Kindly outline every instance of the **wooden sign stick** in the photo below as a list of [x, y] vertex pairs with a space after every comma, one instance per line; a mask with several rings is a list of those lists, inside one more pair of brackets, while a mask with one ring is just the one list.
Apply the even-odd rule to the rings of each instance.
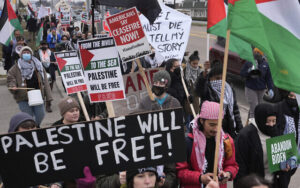
[[189, 102], [189, 97], [190, 95], [187, 88], [185, 81], [184, 80], [183, 73], [181, 70], [181, 80], [186, 94], [187, 98], [189, 104], [194, 117], [195, 119], [196, 117], [196, 115], [195, 110], [193, 104]]
[[149, 85], [149, 83], [147, 79], [143, 68], [139, 59], [136, 59], [137, 64], [139, 68], [139, 72], [140, 72], [144, 81], [148, 94], [151, 100], [154, 101], [154, 97], [152, 93], [151, 89]]
[[81, 107], [85, 117], [86, 121], [90, 121], [90, 118], [86, 109], [86, 107], [83, 100], [82, 96], [80, 92], [77, 92], [77, 96], [79, 100], [80, 104]]
[[216, 139], [215, 157], [214, 160], [214, 169], [213, 173], [214, 175], [213, 177], [216, 182], [218, 178], [218, 163], [220, 142], [221, 130], [222, 126], [222, 122], [223, 118], [222, 119], [223, 112], [224, 98], [224, 94], [226, 79], [227, 68], [228, 60], [229, 41], [230, 39], [230, 30], [227, 30], [226, 43], [225, 47], [225, 51], [223, 67], [222, 80], [222, 84], [221, 93], [219, 110], [217, 134]]
[[108, 113], [108, 117], [110, 118], [114, 118], [115, 116], [115, 114], [113, 106], [112, 101], [108, 101], [106, 102], [106, 106]]

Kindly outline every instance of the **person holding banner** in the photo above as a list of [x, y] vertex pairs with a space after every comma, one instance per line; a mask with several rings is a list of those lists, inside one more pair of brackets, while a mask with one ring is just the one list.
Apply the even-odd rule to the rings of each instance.
[[272, 137], [275, 137], [281, 135], [278, 122], [278, 114], [275, 109], [271, 104], [262, 103], [256, 106], [254, 113], [255, 119], [252, 118], [249, 120], [250, 124], [242, 129], [236, 141], [236, 157], [240, 168], [237, 176], [236, 181], [250, 174], [254, 173], [267, 180], [273, 183], [273, 188], [287, 188], [289, 182], [282, 181], [286, 175], [287, 172], [290, 171], [290, 167], [287, 164], [286, 168], [281, 171], [271, 174], [268, 163], [268, 158], [266, 146], [266, 140]]
[[212, 181], [214, 164], [216, 142], [220, 142], [218, 165], [218, 175], [220, 186], [222, 188], [227, 188], [227, 181], [234, 179], [237, 173], [239, 168], [235, 158], [235, 146], [232, 138], [221, 130], [221, 140], [216, 141], [218, 117], [219, 113], [219, 103], [214, 102], [204, 101], [201, 107], [200, 115], [197, 116], [191, 123], [192, 129], [192, 133], [189, 133], [186, 139], [187, 151], [187, 161], [183, 162], [177, 163], [177, 175], [180, 180], [181, 187], [188, 188], [201, 187], [199, 186], [206, 185], [211, 181]]
[[[135, 170], [128, 171], [126, 174], [127, 185], [126, 188], [141, 188], [145, 187], [156, 188], [158, 187], [158, 178], [157, 169], [154, 167], [146, 167], [148, 168], [143, 168]], [[125, 187], [123, 186], [121, 186], [121, 188]]]
[[10, 90], [19, 106], [20, 110], [34, 116], [36, 123], [40, 125], [45, 115], [44, 107], [44, 103], [37, 105], [33, 106], [29, 106], [28, 99], [27, 90], [21, 88], [33, 88], [41, 91], [41, 95], [45, 101], [52, 101], [52, 98], [50, 86], [48, 82], [47, 75], [45, 70], [41, 62], [37, 58], [33, 57], [33, 52], [31, 48], [25, 45], [20, 52], [20, 57], [17, 63], [9, 70], [7, 78], [7, 85], [10, 89]]
[[[199, 76], [195, 84], [195, 93], [200, 97], [202, 101], [208, 100], [209, 101], [219, 102], [221, 94], [222, 76], [223, 68], [221, 64], [216, 64], [211, 66], [211, 69], [207, 77], [204, 77], [204, 74]], [[243, 127], [242, 123], [239, 109], [236, 98], [235, 93], [232, 87], [226, 82], [225, 88], [224, 99], [224, 116], [223, 120], [222, 125], [224, 132], [228, 133], [231, 137], [235, 139], [239, 132]]]

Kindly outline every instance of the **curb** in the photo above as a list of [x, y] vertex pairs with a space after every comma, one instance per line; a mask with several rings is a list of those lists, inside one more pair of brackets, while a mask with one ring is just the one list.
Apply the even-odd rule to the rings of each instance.
[[5, 78], [0, 78], [0, 85], [6, 85], [7, 79]]

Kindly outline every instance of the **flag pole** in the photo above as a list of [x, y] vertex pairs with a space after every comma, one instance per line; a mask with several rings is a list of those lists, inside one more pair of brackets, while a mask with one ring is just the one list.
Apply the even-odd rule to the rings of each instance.
[[139, 71], [142, 77], [144, 82], [149, 96], [152, 102], [153, 100], [154, 102], [154, 97], [152, 93], [151, 89], [149, 85], [149, 83], [145, 74], [143, 67], [142, 67], [140, 59], [138, 59], [140, 58], [136, 59], [137, 64], [139, 69]]
[[210, 34], [207, 33], [207, 52], [206, 50], [207, 54], [206, 52], [207, 57], [206, 55], [206, 60], [209, 61], [209, 46]]
[[92, 34], [94, 38], [96, 33], [95, 29], [94, 20], [95, 22], [94, 16], [95, 4], [95, 0], [92, 0], [91, 9], [92, 7]]
[[81, 107], [85, 117], [86, 121], [90, 121], [90, 117], [89, 116], [85, 105], [82, 97], [81, 92], [77, 92], [77, 96], [79, 100]]
[[226, 40], [225, 51], [223, 67], [222, 80], [222, 86], [221, 90], [220, 103], [218, 120], [218, 124], [216, 140], [215, 156], [214, 161], [214, 167], [213, 176], [214, 180], [217, 181], [218, 175], [218, 162], [219, 154], [220, 140], [222, 124], [223, 117], [222, 119], [223, 113], [224, 95], [225, 86], [226, 80], [227, 67], [228, 61], [229, 41], [230, 41], [230, 30], [227, 30]]

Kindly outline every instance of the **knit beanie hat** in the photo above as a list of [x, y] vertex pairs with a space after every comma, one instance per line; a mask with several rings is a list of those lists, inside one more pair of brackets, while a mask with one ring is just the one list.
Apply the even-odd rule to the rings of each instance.
[[20, 124], [28, 120], [35, 122], [33, 118], [33, 117], [28, 114], [23, 112], [20, 112], [18, 113], [11, 118], [10, 123], [9, 129], [8, 131], [9, 133], [14, 132], [17, 130]]
[[[219, 108], [220, 104], [215, 102], [208, 101], [204, 101], [203, 105], [202, 103], [200, 114], [199, 117], [203, 119], [215, 120], [218, 119], [219, 113]], [[223, 111], [222, 117], [223, 119], [224, 113]]]
[[171, 84], [171, 79], [170, 75], [167, 71], [163, 70], [156, 72], [153, 77], [153, 82], [162, 82], [166, 84], [168, 88]]
[[20, 50], [20, 54], [22, 54], [24, 50], [26, 50], [30, 51], [33, 56], [33, 51], [32, 50], [29, 46], [25, 46], [21, 48], [23, 49]]
[[189, 58], [190, 61], [199, 60], [200, 60], [198, 51], [194, 51], [193, 53]]
[[149, 167], [145, 168], [142, 168], [134, 170], [127, 171], [126, 174], [126, 178], [127, 182], [129, 182], [133, 179], [135, 175], [140, 174], [146, 172], [154, 172], [156, 176], [158, 176], [156, 167]]
[[75, 107], [78, 107], [76, 108], [80, 109], [79, 103], [76, 101], [77, 100], [71, 97], [65, 97], [67, 98], [62, 99], [59, 104], [58, 106], [59, 106], [61, 116], [63, 116], [66, 112]]

